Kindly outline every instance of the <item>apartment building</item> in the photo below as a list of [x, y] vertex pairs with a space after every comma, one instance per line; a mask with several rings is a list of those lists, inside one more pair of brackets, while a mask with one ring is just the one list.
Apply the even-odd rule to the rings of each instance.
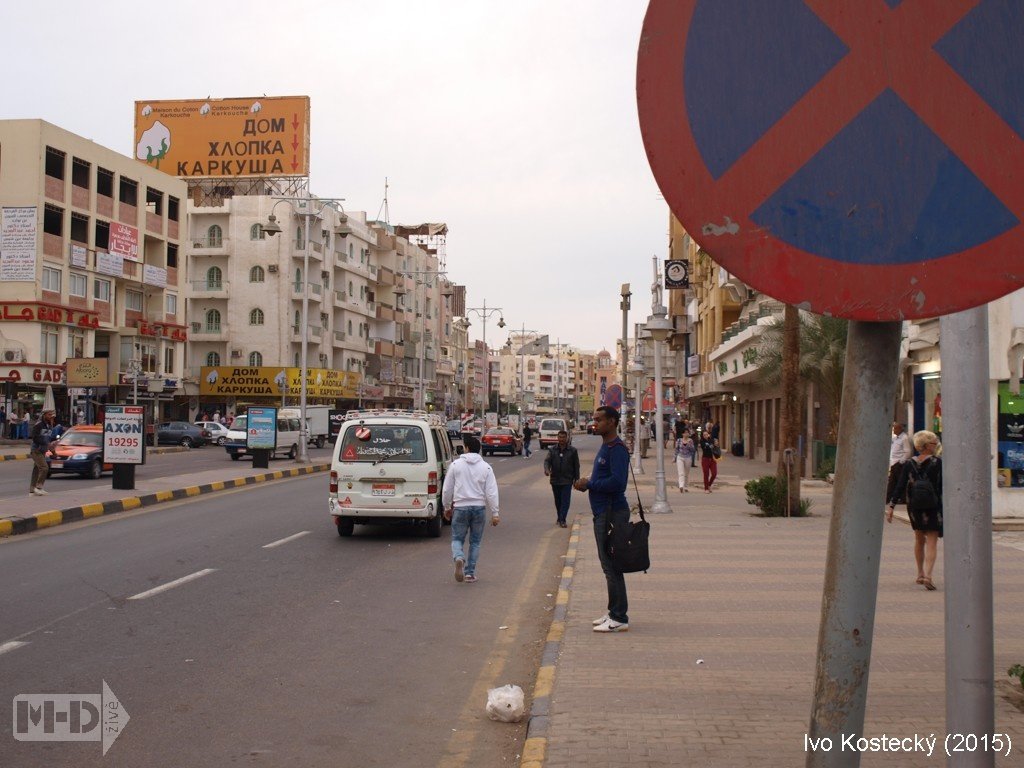
[[181, 393], [188, 327], [185, 322], [185, 289], [181, 247], [186, 183], [42, 120], [0, 120], [0, 381], [5, 381], [4, 403], [19, 412], [40, 410], [49, 385], [62, 419], [80, 405], [94, 415], [106, 401], [151, 403], [155, 420], [174, 414], [173, 398]]

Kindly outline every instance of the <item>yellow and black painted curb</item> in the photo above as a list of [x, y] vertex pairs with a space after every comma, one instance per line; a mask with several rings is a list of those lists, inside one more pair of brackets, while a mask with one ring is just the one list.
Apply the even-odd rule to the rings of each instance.
[[557, 662], [565, 632], [569, 595], [574, 575], [580, 536], [580, 518], [578, 515], [573, 522], [551, 624], [546, 640], [534, 688], [526, 738], [519, 768], [542, 768], [546, 757], [550, 719], [550, 707]]
[[331, 464], [317, 464], [308, 466], [270, 472], [197, 486], [161, 491], [151, 494], [101, 502], [97, 502], [74, 507], [37, 513], [30, 516], [0, 519], [0, 537], [28, 533], [36, 530], [91, 518], [149, 506], [208, 493], [329, 470]]
[[24, 460], [29, 458], [29, 454], [27, 453], [7, 454], [0, 455], [0, 461], [5, 461]]

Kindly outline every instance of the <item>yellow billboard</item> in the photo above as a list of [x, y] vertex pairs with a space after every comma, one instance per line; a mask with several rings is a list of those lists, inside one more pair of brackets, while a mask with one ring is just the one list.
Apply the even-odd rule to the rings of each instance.
[[[199, 395], [278, 398], [286, 394], [291, 400], [299, 397], [301, 386], [301, 369], [296, 367], [245, 367], [227, 366], [207, 367], [203, 366], [201, 370]], [[354, 372], [315, 368], [308, 368], [307, 373], [307, 396], [311, 398], [357, 398], [360, 375]]]
[[135, 158], [170, 175], [185, 178], [217, 177], [221, 178], [307, 176], [309, 172], [309, 128], [310, 100], [307, 96], [165, 101], [136, 101], [135, 106]]

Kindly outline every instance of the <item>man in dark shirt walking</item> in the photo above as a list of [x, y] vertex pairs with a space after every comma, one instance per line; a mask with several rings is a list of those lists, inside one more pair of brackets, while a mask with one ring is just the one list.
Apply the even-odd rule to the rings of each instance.
[[33, 463], [29, 495], [47, 495], [48, 492], [42, 488], [48, 475], [48, 466], [45, 458], [45, 454], [49, 447], [52, 440], [51, 431], [54, 425], [55, 413], [51, 410], [45, 410], [40, 419], [31, 429], [31, 440], [30, 457]]
[[580, 466], [578, 453], [575, 448], [568, 443], [568, 433], [564, 430], [560, 430], [557, 435], [557, 444], [549, 448], [544, 461], [545, 474], [550, 478], [556, 510], [557, 519], [556, 523], [561, 527], [567, 527], [567, 516], [571, 501], [571, 493], [573, 485], [580, 476]]
[[619, 412], [612, 407], [602, 406], [594, 412], [594, 433], [602, 437], [603, 443], [596, 456], [591, 477], [578, 479], [573, 486], [580, 491], [588, 491], [593, 515], [594, 529], [599, 559], [606, 579], [608, 592], [608, 609], [606, 614], [593, 621], [594, 631], [604, 633], [628, 631], [628, 603], [624, 574], [615, 568], [607, 552], [606, 545], [608, 525], [624, 526], [629, 522], [630, 510], [625, 495], [628, 478], [630, 454], [627, 448], [618, 435]]

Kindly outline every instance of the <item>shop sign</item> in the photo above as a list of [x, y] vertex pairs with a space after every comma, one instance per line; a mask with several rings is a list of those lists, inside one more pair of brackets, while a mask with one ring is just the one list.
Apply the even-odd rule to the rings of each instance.
[[84, 387], [105, 386], [108, 381], [108, 358], [69, 358], [66, 362], [66, 379], [69, 387]]
[[158, 323], [152, 323], [147, 321], [137, 320], [134, 324], [140, 335], [154, 337], [161, 337], [179, 341], [187, 341], [187, 332], [184, 327]]
[[[225, 366], [201, 367], [199, 395], [228, 396], [269, 396], [278, 397], [282, 394], [297, 395], [301, 389], [301, 369], [296, 367], [239, 367]], [[359, 373], [317, 368], [308, 368], [306, 380], [307, 396], [326, 399], [339, 398], [353, 399], [358, 397]]]
[[36, 366], [16, 365], [0, 363], [0, 379], [13, 382], [63, 384], [64, 380], [63, 370], [61, 366]]
[[36, 282], [37, 225], [37, 209], [33, 207], [4, 207], [0, 219], [0, 280], [7, 282], [15, 281], [28, 282]]
[[110, 225], [108, 245], [110, 254], [120, 256], [125, 259], [137, 262], [141, 261], [139, 254], [139, 244], [138, 229], [129, 225], [113, 222]]
[[103, 440], [104, 462], [119, 464], [144, 464], [143, 448], [144, 416], [145, 406], [115, 406], [109, 405], [104, 408]]
[[37, 302], [0, 302], [0, 318], [6, 321], [43, 322], [70, 325], [86, 328], [99, 328], [99, 317], [97, 313], [84, 310]]

